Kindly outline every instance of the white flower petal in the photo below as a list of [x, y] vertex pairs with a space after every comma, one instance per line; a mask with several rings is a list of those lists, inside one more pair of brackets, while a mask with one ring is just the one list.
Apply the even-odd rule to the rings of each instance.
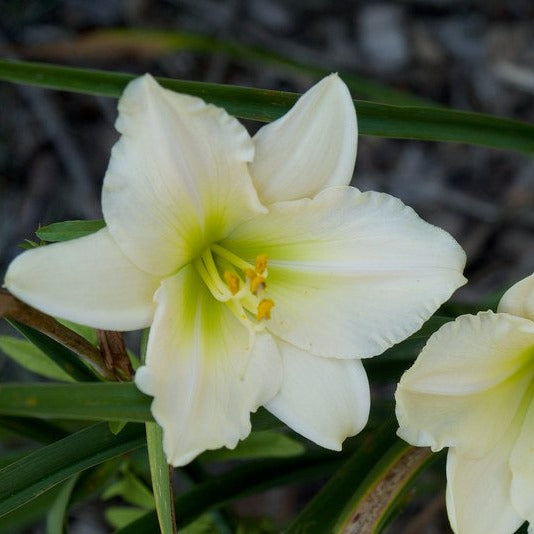
[[311, 197], [328, 186], [349, 184], [353, 173], [356, 155], [357, 137], [357, 122], [353, 102], [347, 87], [336, 74], [332, 74], [321, 81], [305, 93], [288, 113], [279, 119], [261, 128], [253, 139], [257, 153], [251, 166], [251, 171], [255, 186], [262, 201], [267, 204], [279, 201]]
[[503, 296], [499, 304], [498, 309], [499, 312], [506, 313], [529, 319], [534, 321], [534, 273], [513, 285]]
[[446, 446], [456, 446], [478, 455], [486, 454], [507, 430], [519, 408], [534, 374], [527, 367], [530, 359], [528, 351], [534, 344], [534, 324], [524, 319], [504, 314], [485, 312], [474, 316], [461, 316], [454, 322], [445, 325], [431, 337], [414, 364], [402, 377], [396, 392], [396, 411], [400, 427], [398, 434], [411, 444], [422, 446], [431, 446], [434, 451]]
[[314, 198], [274, 204], [267, 215], [261, 215], [239, 226], [223, 243], [226, 248], [251, 261], [261, 253], [269, 257], [266, 297], [273, 298], [275, 305], [267, 328], [284, 340], [316, 355], [349, 358], [373, 357], [417, 330], [454, 291], [465, 282], [462, 273], [466, 254], [446, 232], [423, 221], [399, 200], [383, 193], [361, 193], [353, 187], [334, 187], [323, 191]]
[[148, 343], [146, 364], [137, 371], [134, 381], [142, 391], [155, 397], [152, 406], [152, 413], [164, 431], [164, 448], [169, 463], [176, 466], [186, 464], [203, 451], [224, 446], [232, 448], [250, 433], [250, 413], [275, 395], [281, 384], [281, 359], [275, 342], [269, 334], [258, 334], [251, 349], [248, 330], [241, 325], [224, 304], [217, 302], [204, 286], [193, 267], [187, 266], [177, 274], [165, 280], [156, 294], [157, 308]]
[[160, 283], [160, 279], [137, 268], [121, 251], [105, 228], [93, 234], [73, 240], [40, 247], [26, 251], [12, 262], [6, 274], [5, 284], [11, 293], [30, 305], [51, 315], [97, 328], [113, 330], [132, 330], [146, 327], [151, 323], [155, 307], [152, 298]]
[[523, 521], [511, 505], [510, 498], [510, 491], [511, 473], [508, 462], [512, 442], [514, 437], [514, 432], [510, 435], [506, 435], [496, 448], [486, 455], [480, 458], [472, 458], [453, 449], [449, 450], [447, 461], [447, 509], [452, 528], [456, 534], [511, 534], [521, 525]]
[[224, 235], [237, 223], [256, 213], [266, 211], [259, 202], [248, 171], [247, 162], [251, 161], [254, 151], [252, 141], [243, 126], [223, 110], [194, 97], [177, 93], [161, 88], [152, 77], [146, 75], [129, 83], [119, 103], [119, 116], [116, 126], [122, 136], [113, 149], [109, 167], [105, 177], [102, 196], [104, 217], [111, 233], [126, 255], [142, 269], [160, 275], [166, 275], [176, 270], [201, 252], [208, 244]]
[[[511, 498], [513, 506], [521, 516], [530, 523], [530, 527], [534, 529], [534, 395], [534, 381], [530, 393], [530, 405], [526, 411], [526, 416], [524, 420], [520, 434], [515, 444], [511, 455], [510, 464], [512, 472]], [[534, 355], [534, 345], [533, 347], [533, 357]]]
[[370, 395], [367, 377], [360, 360], [342, 360], [314, 356], [282, 341], [278, 341], [283, 361], [283, 381], [279, 393], [264, 406], [294, 430], [323, 447], [336, 450], [341, 450], [343, 440], [360, 432], [367, 422], [370, 404]]

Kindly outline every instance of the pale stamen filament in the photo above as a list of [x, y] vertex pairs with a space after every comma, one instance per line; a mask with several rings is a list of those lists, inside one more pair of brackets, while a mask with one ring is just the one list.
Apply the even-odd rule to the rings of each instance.
[[[264, 254], [260, 255], [256, 258], [254, 266], [219, 245], [215, 244], [203, 252], [200, 258], [194, 261], [195, 268], [211, 293], [218, 301], [226, 303], [232, 313], [248, 330], [252, 337], [265, 328], [265, 320], [270, 320], [270, 312], [275, 303], [270, 299], [260, 298], [266, 286], [267, 268], [268, 257]], [[228, 269], [221, 272], [224, 268], [225, 261], [229, 263]], [[242, 271], [242, 275], [237, 274], [234, 268]], [[214, 259], [214, 254], [218, 256], [219, 260]]]
[[244, 272], [247, 269], [254, 269], [254, 266], [244, 260], [226, 249], [217, 244], [212, 244], [210, 248], [215, 253], [229, 262]]
[[209, 275], [220, 292], [223, 295], [227, 296], [228, 298], [232, 298], [232, 295], [226, 283], [222, 279], [217, 268], [213, 259], [212, 253], [210, 249], [207, 249], [202, 255], [202, 259]]
[[200, 276], [212, 294], [218, 301], [223, 302], [227, 302], [230, 298], [230, 296], [221, 293], [221, 292], [214, 283], [213, 279], [210, 276], [201, 258], [197, 258], [193, 264], [197, 271]]

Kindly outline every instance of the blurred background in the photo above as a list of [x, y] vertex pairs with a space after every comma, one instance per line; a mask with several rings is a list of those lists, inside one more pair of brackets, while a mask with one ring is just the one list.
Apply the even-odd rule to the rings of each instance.
[[[395, 1], [255, 0], [0, 0], [0, 56], [7, 57], [186, 79], [303, 92], [324, 73], [338, 70], [356, 98], [399, 104], [437, 104], [534, 122], [534, 3], [530, 0], [401, 0]], [[465, 145], [360, 137], [354, 183], [359, 189], [384, 191], [401, 198], [426, 220], [448, 230], [467, 251], [469, 285], [458, 292], [456, 298], [473, 304], [502, 290], [534, 270], [534, 159], [519, 154]], [[43, 90], [1, 82], [0, 87], [0, 274], [19, 251], [18, 245], [26, 239], [35, 239], [34, 230], [39, 226], [65, 219], [100, 218], [99, 194], [111, 148], [117, 137], [114, 127], [117, 100]], [[407, 534], [448, 532], [443, 512], [443, 497], [441, 493], [411, 511], [405, 523], [391, 531]], [[242, 505], [245, 511], [275, 509], [278, 519], [294, 514], [306, 488], [299, 493], [273, 493]], [[251, 133], [260, 125], [248, 122]]]

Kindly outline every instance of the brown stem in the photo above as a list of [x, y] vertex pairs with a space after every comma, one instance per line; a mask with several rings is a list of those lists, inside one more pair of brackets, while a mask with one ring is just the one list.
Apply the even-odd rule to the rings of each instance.
[[121, 332], [102, 330], [97, 330], [101, 354], [105, 362], [108, 369], [115, 375], [118, 380], [122, 380], [130, 381], [134, 373], [132, 366], [125, 347], [123, 336]]
[[62, 344], [77, 354], [105, 378], [111, 380], [116, 380], [116, 376], [110, 370], [107, 366], [105, 360], [98, 349], [81, 336], [66, 327], [51, 317], [25, 304], [5, 290], [0, 290], [0, 317], [10, 318], [33, 328], [37, 330]]

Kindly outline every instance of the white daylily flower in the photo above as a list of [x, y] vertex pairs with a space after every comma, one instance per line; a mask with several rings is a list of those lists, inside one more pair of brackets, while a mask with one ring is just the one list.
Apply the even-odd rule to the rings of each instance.
[[102, 201], [106, 228], [90, 236], [25, 252], [10, 265], [5, 285], [23, 301], [54, 315], [103, 329], [128, 330], [151, 326], [146, 361], [134, 377], [139, 389], [154, 397], [151, 411], [164, 430], [164, 446], [169, 463], [183, 465], [207, 448], [233, 447], [250, 432], [250, 412], [263, 405], [293, 428], [324, 447], [340, 449], [343, 439], [360, 431], [367, 421], [369, 406], [368, 382], [360, 358], [375, 356], [412, 333], [464, 282], [462, 271], [466, 256], [449, 234], [420, 220], [413, 211], [391, 196], [349, 188], [356, 152], [357, 130], [355, 111], [347, 88], [336, 75], [328, 76], [306, 93], [286, 116], [262, 128], [252, 140], [241, 124], [224, 111], [197, 98], [164, 90], [148, 75], [131, 82], [120, 100], [117, 127], [122, 136], [115, 146], [103, 186]]
[[504, 294], [496, 314], [490, 311], [472, 315], [464, 315], [445, 325], [432, 335], [414, 364], [401, 378], [396, 394], [399, 435], [413, 445], [431, 447], [434, 451], [450, 446], [447, 461], [447, 508], [453, 530], [459, 534], [512, 534], [526, 519], [530, 524], [530, 532], [534, 532], [534, 274], [515, 285]]

